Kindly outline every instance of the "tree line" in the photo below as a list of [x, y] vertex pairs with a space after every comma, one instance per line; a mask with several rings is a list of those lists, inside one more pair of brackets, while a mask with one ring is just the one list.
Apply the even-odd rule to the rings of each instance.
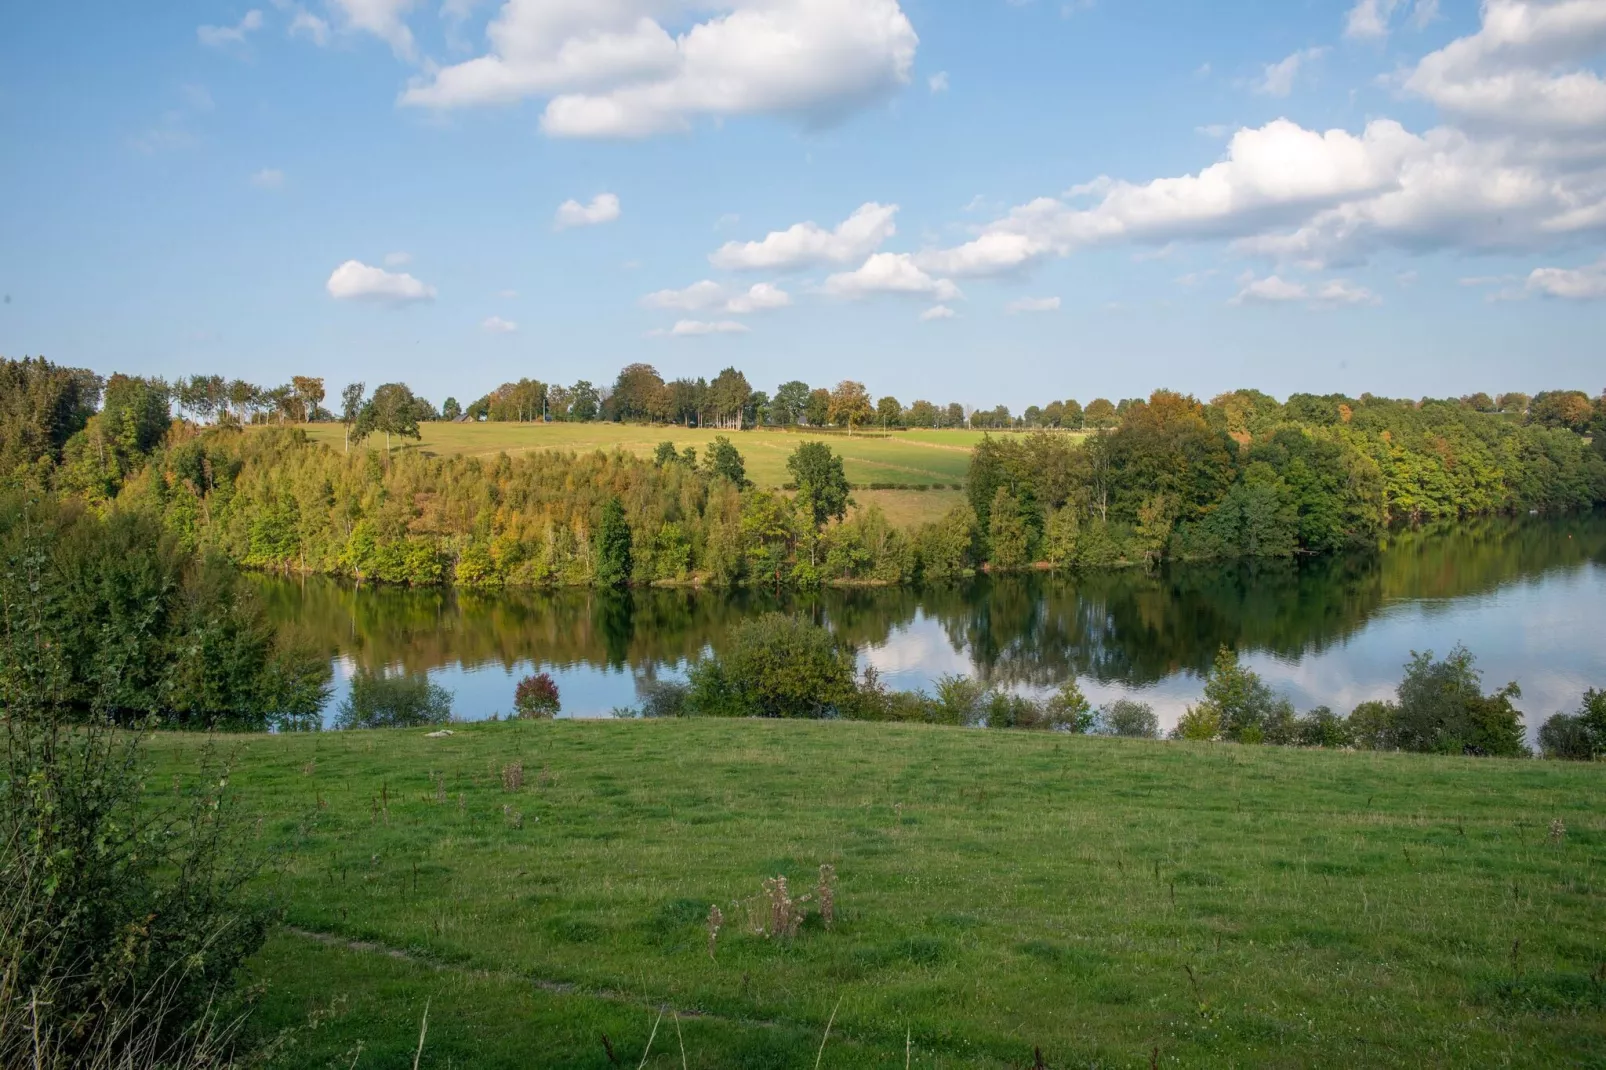
[[[493, 586], [694, 584], [809, 587], [824, 583], [899, 583], [950, 579], [979, 569], [1090, 568], [1181, 560], [1294, 557], [1376, 546], [1391, 525], [1502, 512], [1585, 508], [1606, 501], [1606, 439], [1547, 424], [1548, 408], [1530, 400], [1522, 422], [1452, 399], [1422, 402], [1298, 394], [1283, 403], [1255, 391], [1237, 391], [1206, 402], [1165, 390], [1127, 405], [1115, 427], [1083, 436], [1033, 433], [985, 438], [973, 451], [965, 503], [915, 529], [896, 528], [875, 508], [855, 509], [840, 457], [822, 442], [802, 442], [789, 460], [789, 483], [779, 491], [750, 486], [737, 444], [722, 437], [700, 458], [667, 444], [651, 459], [622, 454], [541, 452], [515, 458], [434, 458], [387, 448], [395, 437], [416, 437], [428, 406], [403, 384], [385, 384], [369, 395], [356, 383], [341, 393], [346, 449], [313, 446], [297, 428], [265, 426], [245, 433], [236, 419], [174, 420], [170, 391], [157, 381], [114, 375], [103, 382], [86, 372], [25, 360], [0, 369], [10, 384], [0, 436], [5, 479], [94, 505], [144, 510], [185, 546], [218, 551], [249, 567], [324, 573], [392, 583]], [[875, 409], [856, 383], [828, 393], [826, 420], [868, 420]], [[742, 411], [716, 408], [707, 419], [745, 428]], [[643, 371], [635, 401], [608, 399], [617, 405], [642, 403], [657, 388]], [[734, 404], [746, 381], [732, 373], [720, 404]], [[382, 434], [386, 450], [351, 450], [349, 444]], [[1591, 402], [1589, 427], [1601, 426], [1603, 405]], [[534, 395], [506, 401], [533, 413]]]

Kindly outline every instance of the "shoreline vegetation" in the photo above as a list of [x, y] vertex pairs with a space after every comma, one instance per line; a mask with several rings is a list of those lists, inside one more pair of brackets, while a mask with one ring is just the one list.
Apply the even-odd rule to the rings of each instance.
[[[857, 382], [815, 392], [786, 383], [773, 403], [731, 368], [706, 386], [663, 383], [649, 367], [632, 364], [592, 408], [536, 381], [507, 384], [467, 408], [484, 422], [452, 424], [459, 448], [501, 426], [543, 428], [550, 447], [612, 421], [637, 437], [677, 433], [671, 416], [715, 430], [697, 446], [666, 439], [649, 451], [535, 449], [484, 456], [393, 449], [444, 415], [402, 384], [347, 388], [340, 421], [322, 408], [322, 380], [300, 377], [276, 392], [201, 377], [179, 384], [7, 360], [0, 375], [15, 392], [0, 420], [0, 476], [21, 491], [149, 517], [182, 546], [263, 571], [340, 576], [371, 583], [472, 588], [585, 586], [820, 587], [940, 582], [984, 572], [1153, 566], [1163, 562], [1289, 559], [1377, 548], [1392, 526], [1508, 512], [1587, 510], [1606, 501], [1606, 402], [1575, 391], [1418, 401], [1295, 394], [1283, 403], [1251, 389], [1222, 394], [1207, 403], [1165, 389], [1124, 403], [1027, 410], [1031, 419], [993, 412], [983, 422], [1011, 434], [888, 428], [918, 419], [889, 397], [876, 406]], [[919, 485], [964, 487], [961, 500], [944, 493], [907, 523], [894, 523], [875, 495], [915, 484], [879, 479], [861, 503], [839, 445], [879, 421], [881, 435], [967, 436], [970, 448], [963, 477]], [[315, 441], [292, 421], [322, 418], [307, 427], [339, 431], [340, 445]], [[801, 421], [825, 435], [772, 435], [766, 428], [796, 429]], [[534, 421], [561, 399], [562, 422]]]

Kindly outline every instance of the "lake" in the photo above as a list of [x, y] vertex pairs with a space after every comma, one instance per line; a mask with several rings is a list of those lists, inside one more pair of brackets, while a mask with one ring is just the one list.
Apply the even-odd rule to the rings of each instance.
[[920, 589], [855, 589], [793, 594], [683, 590], [466, 592], [363, 587], [321, 578], [254, 577], [273, 619], [294, 626], [328, 649], [335, 669], [335, 693], [324, 713], [329, 724], [356, 667], [424, 672], [454, 694], [455, 716], [468, 721], [510, 712], [516, 680], [533, 671], [549, 671], [560, 686], [564, 716], [596, 717], [634, 706], [641, 682], [683, 677], [690, 662], [721, 643], [733, 623], [772, 608], [806, 615], [846, 637], [892, 689], [930, 688], [944, 674], [967, 674], [1022, 693], [1046, 693], [1074, 675], [1095, 705], [1124, 695], [1152, 704], [1166, 729], [1201, 692], [1204, 674], [1221, 644], [1235, 645], [1259, 674], [1303, 711], [1320, 704], [1345, 714], [1362, 700], [1391, 697], [1411, 650], [1446, 651], [1461, 642], [1476, 655], [1487, 686], [1519, 681], [1530, 734], [1554, 711], [1573, 711], [1588, 687], [1606, 687], [1606, 513], [1557, 517], [1489, 518], [1393, 533], [1379, 552], [1302, 561], [1000, 577]]

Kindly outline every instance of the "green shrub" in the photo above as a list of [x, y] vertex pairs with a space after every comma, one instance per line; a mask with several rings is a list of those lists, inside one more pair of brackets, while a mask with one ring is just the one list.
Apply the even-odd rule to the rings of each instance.
[[1159, 736], [1158, 720], [1152, 707], [1148, 704], [1126, 699], [1119, 699], [1099, 708], [1095, 730], [1097, 734], [1131, 738], [1153, 739]]
[[854, 652], [824, 628], [785, 614], [772, 613], [745, 621], [732, 630], [722, 653], [699, 662], [690, 673], [689, 706], [700, 714], [717, 716], [822, 717], [838, 715], [857, 695]]
[[[66, 1070], [70, 1067], [224, 1067], [240, 1020], [232, 991], [237, 968], [262, 946], [272, 916], [243, 893], [257, 866], [240, 846], [244, 827], [237, 820], [226, 767], [208, 749], [196, 776], [175, 783], [173, 792], [147, 797], [144, 724], [134, 731], [114, 727], [102, 708], [85, 711], [67, 701], [83, 669], [71, 663], [77, 648], [60, 641], [59, 594], [49, 574], [58, 565], [34, 527], [8, 546], [5, 583], [0, 583], [0, 635], [7, 655], [0, 663], [0, 738], [4, 747], [0, 842], [0, 1066]], [[127, 662], [102, 662], [93, 695], [109, 702], [126, 693], [118, 686]]]
[[341, 729], [407, 727], [445, 723], [451, 719], [451, 693], [431, 682], [425, 673], [393, 675], [361, 669], [352, 678], [349, 692], [338, 709], [336, 723]]

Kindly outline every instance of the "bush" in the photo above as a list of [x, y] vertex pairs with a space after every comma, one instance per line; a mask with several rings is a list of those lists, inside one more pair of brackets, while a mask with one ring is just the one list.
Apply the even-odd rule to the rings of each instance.
[[450, 720], [452, 695], [443, 688], [430, 682], [426, 674], [387, 675], [382, 671], [359, 670], [352, 678], [350, 691], [339, 707], [336, 724], [342, 729], [408, 727], [445, 723]]
[[1350, 746], [1354, 743], [1352, 729], [1349, 723], [1325, 705], [1311, 711], [1298, 721], [1295, 742], [1302, 747], [1340, 748]]
[[1539, 737], [1542, 752], [1548, 757], [1576, 760], [1593, 760], [1606, 757], [1606, 689], [1592, 689], [1583, 695], [1577, 715], [1556, 714], [1541, 727]]
[[1394, 730], [1399, 748], [1412, 751], [1520, 757], [1529, 753], [1525, 744], [1521, 715], [1510, 702], [1522, 693], [1514, 682], [1490, 695], [1483, 695], [1474, 657], [1460, 645], [1442, 660], [1434, 660], [1432, 652], [1414, 653], [1399, 687], [1393, 713]]
[[1221, 738], [1240, 743], [1274, 742], [1287, 743], [1293, 741], [1293, 710], [1287, 699], [1279, 699], [1257, 674], [1241, 665], [1235, 652], [1223, 646], [1207, 679], [1204, 699], [1199, 708], [1199, 714], [1190, 725], [1190, 731], [1202, 732], [1213, 718]]
[[[326, 656], [278, 634], [234, 567], [221, 558], [189, 552], [150, 518], [115, 511], [103, 518], [72, 506], [37, 505], [12, 496], [0, 500], [0, 557], [7, 565], [0, 579], [1, 598], [33, 605], [50, 624], [59, 656], [57, 690], [51, 701], [81, 716], [104, 715], [127, 724], [158, 714], [168, 724], [198, 727], [292, 727], [318, 714], [328, 697], [329, 665]], [[31, 656], [8, 640], [0, 650], [0, 663], [15, 665]], [[24, 567], [35, 587], [25, 592], [19, 585]]]
[[821, 626], [779, 613], [771, 613], [743, 622], [733, 629], [723, 653], [699, 662], [690, 672], [689, 706], [700, 714], [721, 716], [798, 717], [826, 717], [839, 715], [857, 696], [854, 651]]
[[1359, 749], [1380, 751], [1399, 750], [1395, 718], [1396, 709], [1392, 704], [1377, 700], [1370, 700], [1361, 703], [1353, 710], [1348, 720], [1348, 727], [1354, 745]]
[[1152, 707], [1148, 704], [1126, 699], [1119, 699], [1099, 708], [1095, 729], [1098, 734], [1130, 738], [1154, 739], [1159, 737], [1158, 719]]
[[[161, 1067], [173, 1070], [227, 1065], [239, 1023], [238, 1002], [231, 994], [238, 967], [262, 946], [272, 917], [243, 894], [257, 868], [239, 847], [242, 828], [227, 790], [228, 770], [207, 751], [189, 790], [146, 798], [145, 734], [115, 728], [103, 708], [85, 713], [64, 700], [79, 669], [67, 660], [73, 649], [61, 641], [47, 555], [37, 527], [12, 546], [0, 595], [0, 634], [8, 655], [0, 664], [0, 728], [5, 749], [0, 831], [0, 1066], [65, 1069], [69, 1067]], [[93, 693], [110, 700], [122, 693], [114, 662]]]
[[514, 709], [521, 718], [551, 718], [559, 712], [561, 707], [558, 687], [548, 672], [541, 673], [524, 677], [515, 688]]
[[686, 684], [673, 681], [645, 681], [638, 685], [638, 696], [641, 702], [641, 713], [643, 717], [656, 718], [679, 717], [685, 715], [690, 689]]
[[1538, 737], [1541, 751], [1546, 758], [1555, 759], [1589, 761], [1595, 757], [1591, 736], [1581, 719], [1572, 715], [1556, 713], [1541, 726]]

